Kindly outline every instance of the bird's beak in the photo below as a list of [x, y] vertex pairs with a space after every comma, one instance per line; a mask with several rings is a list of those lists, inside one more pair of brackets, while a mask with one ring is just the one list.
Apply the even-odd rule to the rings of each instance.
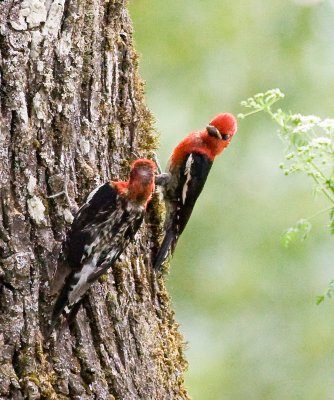
[[220, 139], [222, 139], [222, 137], [220, 133], [217, 128], [211, 125], [208, 125], [206, 128], [207, 131], [210, 136]]

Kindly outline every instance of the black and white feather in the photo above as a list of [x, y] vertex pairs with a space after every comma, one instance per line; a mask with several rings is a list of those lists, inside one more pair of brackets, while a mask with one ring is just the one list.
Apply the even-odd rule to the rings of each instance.
[[167, 210], [166, 211], [167, 218], [164, 226], [165, 235], [154, 261], [154, 269], [159, 270], [168, 256], [173, 253], [179, 237], [185, 228], [190, 217], [197, 199], [203, 188], [212, 165], [212, 161], [204, 154], [194, 152], [187, 155], [178, 170], [171, 170], [171, 165], [168, 171], [170, 178], [165, 180], [167, 184], [162, 187]]
[[66, 243], [65, 250], [67, 261], [71, 271], [55, 303], [51, 320], [51, 329], [53, 328], [57, 320], [62, 313], [69, 314], [78, 309], [82, 298], [94, 281], [105, 272], [118, 258], [135, 235], [143, 220], [145, 207], [128, 201], [124, 196], [120, 195], [116, 187], [111, 183], [105, 183], [94, 190], [88, 197], [85, 204], [80, 208], [73, 221]]

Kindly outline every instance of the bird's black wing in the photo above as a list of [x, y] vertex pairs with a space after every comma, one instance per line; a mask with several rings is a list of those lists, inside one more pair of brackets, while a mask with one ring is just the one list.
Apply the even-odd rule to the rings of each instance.
[[[107, 271], [123, 252], [129, 243], [133, 239], [143, 220], [144, 215], [144, 211], [133, 214], [133, 218], [128, 218], [124, 223], [125, 228], [121, 235], [124, 235], [122, 240], [114, 240], [118, 243], [110, 243], [110, 247], [112, 247], [112, 251], [107, 251], [101, 255], [93, 272], [91, 272], [87, 278], [87, 288], [102, 275]], [[73, 321], [79, 309], [84, 298], [82, 295], [75, 303], [68, 304], [68, 296], [72, 286], [75, 286], [78, 280], [73, 272], [69, 279], [68, 279], [59, 299], [56, 304], [55, 308], [54, 316], [51, 320], [55, 321], [64, 309], [64, 304], [67, 304], [66, 311], [67, 319], [69, 324]], [[61, 305], [59, 308], [57, 304]]]
[[144, 209], [140, 211], [138, 209], [137, 212], [132, 212], [129, 215], [126, 211], [123, 215], [123, 221], [121, 222], [121, 226], [118, 232], [114, 232], [114, 235], [111, 242], [110, 242], [109, 246], [113, 248], [113, 251], [106, 251], [99, 259], [95, 271], [89, 276], [88, 281], [90, 283], [94, 281], [100, 277], [111, 265], [123, 252], [129, 243], [133, 240], [135, 235], [140, 227], [144, 218]]
[[93, 190], [87, 197], [85, 202], [78, 211], [75, 216], [68, 234], [62, 246], [61, 254], [58, 261], [56, 270], [52, 280], [50, 291], [52, 295], [56, 294], [64, 284], [65, 279], [74, 271], [80, 269], [81, 261], [84, 251], [84, 246], [91, 241], [93, 232], [88, 229], [93, 223], [102, 221], [106, 218], [106, 214], [112, 210], [116, 209], [117, 202], [119, 201], [119, 195], [115, 188], [107, 182]]
[[174, 251], [178, 239], [185, 227], [190, 217], [197, 199], [203, 188], [212, 165], [212, 162], [206, 155], [194, 152], [189, 154], [185, 159], [183, 164], [179, 170], [179, 176], [173, 179], [178, 185], [166, 193], [167, 203], [167, 219], [165, 225], [165, 236], [155, 259], [154, 266], [156, 270], [160, 269], [162, 264], [170, 253]]
[[70, 313], [73, 308], [82, 298], [92, 283], [113, 264], [124, 250], [139, 228], [142, 222], [144, 214], [144, 208], [138, 207], [131, 207], [126, 199], [118, 193], [114, 187], [107, 183], [93, 191], [77, 214], [72, 224], [67, 240], [67, 258], [72, 270], [66, 280], [53, 309], [51, 329], [62, 312]]
[[101, 224], [105, 223], [110, 217], [112, 213], [116, 211], [118, 204], [122, 201], [116, 189], [110, 183], [105, 183], [97, 188], [89, 194], [84, 205], [80, 208], [73, 221], [66, 242], [66, 254], [67, 260], [72, 269], [76, 269], [80, 268], [82, 258], [84, 254], [86, 246], [93, 242], [99, 230]]

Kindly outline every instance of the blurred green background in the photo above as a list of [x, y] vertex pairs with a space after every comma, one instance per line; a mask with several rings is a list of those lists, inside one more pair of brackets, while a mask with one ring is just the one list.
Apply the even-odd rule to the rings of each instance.
[[[228, 149], [216, 160], [204, 190], [196, 205], [193, 216], [179, 242], [168, 280], [177, 317], [186, 340], [189, 370], [186, 376], [186, 385], [193, 399], [218, 400], [224, 399], [271, 400], [323, 400], [334, 399], [334, 303], [330, 299], [317, 307], [316, 296], [324, 292], [334, 276], [333, 260], [334, 243], [327, 226], [328, 216], [324, 214], [312, 220], [313, 228], [311, 235], [305, 242], [292, 244], [287, 250], [280, 243], [281, 233], [302, 217], [308, 217], [330, 204], [312, 192], [312, 182], [306, 177], [299, 175], [284, 177], [278, 166], [283, 160], [283, 145], [276, 133], [276, 126], [264, 115], [258, 114], [239, 122], [239, 130]], [[256, 93], [279, 87], [287, 96], [278, 106], [287, 110], [333, 118], [334, 67], [334, 3], [330, 1], [255, 0], [243, 1], [211, 0], [135, 0], [130, 3], [130, 11], [134, 22], [136, 47], [141, 56], [140, 64], [141, 74], [146, 82], [147, 102], [157, 120], [156, 126], [161, 135], [160, 161], [164, 167], [172, 149], [189, 131], [203, 128], [214, 115], [222, 111], [243, 112], [239, 102]]]

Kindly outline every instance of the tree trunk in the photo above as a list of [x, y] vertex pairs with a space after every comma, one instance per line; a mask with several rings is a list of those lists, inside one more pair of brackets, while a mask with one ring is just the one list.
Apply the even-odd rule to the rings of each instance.
[[44, 334], [47, 329], [54, 300], [50, 295], [50, 282], [56, 267], [61, 245], [71, 221], [71, 208], [65, 196], [50, 197], [67, 187], [71, 204], [81, 204], [86, 195], [97, 185], [110, 179], [125, 179], [128, 175], [130, 162], [139, 156], [152, 158], [157, 139], [152, 129], [152, 118], [144, 103], [142, 83], [138, 76], [136, 55], [133, 49], [131, 22], [125, 7], [126, 0], [5, 0], [0, 2], [1, 101], [0, 172], [0, 399], [188, 399], [183, 383], [183, 375], [186, 365], [183, 355], [183, 340], [178, 330], [163, 281], [150, 269], [150, 257], [156, 246], [161, 227], [160, 202], [155, 194], [144, 224], [124, 255], [90, 290], [73, 326], [69, 328], [66, 323], [48, 340]]

